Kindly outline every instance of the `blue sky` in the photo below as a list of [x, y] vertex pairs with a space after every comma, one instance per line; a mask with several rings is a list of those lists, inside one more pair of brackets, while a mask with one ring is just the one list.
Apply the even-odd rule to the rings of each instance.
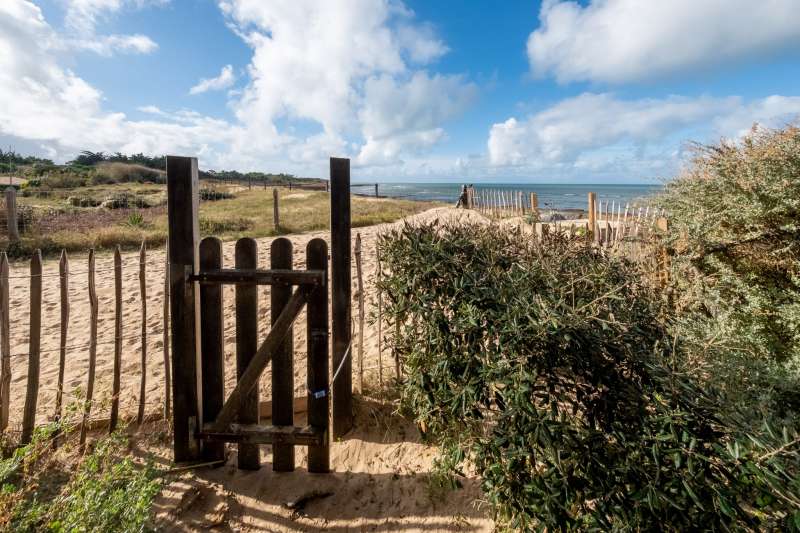
[[306, 176], [324, 176], [330, 155], [352, 157], [355, 177], [374, 180], [598, 182], [645, 182], [676, 174], [690, 155], [687, 141], [714, 142], [722, 138], [736, 140], [756, 122], [769, 127], [796, 121], [800, 110], [800, 0], [677, 0], [645, 3], [638, 0], [534, 1], [264, 0], [4, 0], [0, 5], [0, 94], [0, 145], [65, 161], [81, 150], [197, 154], [202, 168], [283, 171]]

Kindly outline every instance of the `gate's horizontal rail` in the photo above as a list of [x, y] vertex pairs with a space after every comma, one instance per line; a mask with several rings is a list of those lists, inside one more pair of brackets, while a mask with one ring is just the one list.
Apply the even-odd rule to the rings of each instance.
[[326, 430], [309, 426], [304, 427], [286, 426], [270, 426], [242, 424], [231, 424], [227, 430], [215, 431], [212, 424], [206, 424], [207, 431], [198, 432], [198, 439], [228, 442], [259, 444], [276, 444], [321, 446], [326, 444]]
[[325, 272], [321, 270], [283, 270], [279, 269], [263, 270], [250, 270], [221, 269], [205, 271], [189, 277], [189, 281], [196, 281], [202, 284], [244, 284], [267, 285], [275, 284], [320, 286], [326, 283]]

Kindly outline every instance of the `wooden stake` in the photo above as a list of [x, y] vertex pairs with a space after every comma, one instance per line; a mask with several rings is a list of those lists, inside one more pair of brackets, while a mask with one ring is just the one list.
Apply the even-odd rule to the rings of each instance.
[[9, 239], [9, 242], [15, 242], [19, 241], [19, 234], [17, 214], [16, 191], [15, 187], [9, 187], [5, 190], [7, 218], [7, 227]]
[[171, 368], [169, 354], [169, 317], [170, 313], [169, 308], [170, 291], [169, 280], [169, 241], [167, 241], [165, 248], [165, 265], [163, 294], [162, 315], [162, 344], [165, 384], [165, 391], [164, 417], [167, 421], [171, 416]]
[[279, 202], [279, 195], [278, 188], [274, 186], [273, 191], [273, 219], [275, 231], [278, 232], [280, 225]]
[[117, 426], [119, 410], [120, 391], [121, 369], [122, 331], [122, 272], [121, 253], [119, 245], [115, 248], [114, 259], [115, 299], [115, 330], [114, 357], [111, 410], [109, 432], [111, 433], [116, 430]]
[[597, 213], [596, 200], [596, 193], [592, 192], [588, 192], [588, 210], [589, 220], [588, 224], [589, 228], [589, 236], [590, 240], [595, 241], [597, 240], [597, 226], [596, 217]]
[[382, 362], [383, 340], [383, 335], [382, 328], [383, 324], [382, 317], [382, 292], [379, 286], [382, 280], [382, 269], [379, 244], [380, 240], [380, 236], [376, 240], [376, 275], [377, 285], [376, 289], [377, 293], [377, 312], [378, 346], [378, 374], [379, 384], [382, 389], [383, 383], [383, 366]]
[[30, 282], [29, 355], [26, 398], [23, 415], [21, 442], [24, 445], [30, 443], [34, 429], [39, 388], [40, 365], [41, 327], [42, 285], [42, 261], [40, 249], [35, 251], [30, 263]]
[[357, 233], [355, 243], [355, 257], [357, 277], [358, 305], [358, 325], [359, 329], [358, 333], [359, 337], [358, 358], [358, 389], [359, 393], [363, 393], [363, 383], [364, 363], [363, 359], [364, 351], [363, 347], [364, 341], [364, 291], [362, 271], [362, 245], [360, 233]]
[[89, 355], [85, 404], [80, 434], [80, 444], [82, 449], [85, 444], [87, 431], [93, 397], [94, 382], [96, 367], [97, 328], [98, 324], [98, 300], [95, 287], [95, 263], [94, 250], [90, 248], [88, 262], [88, 287], [90, 310], [90, 324]]
[[146, 387], [147, 363], [147, 290], [146, 267], [146, 244], [143, 239], [140, 249], [139, 262], [139, 278], [141, 305], [141, 378], [140, 383], [139, 406], [137, 416], [137, 425], [141, 426], [144, 420]]
[[[56, 403], [54, 416], [54, 420], [59, 421], [62, 415], [62, 406], [65, 366], [66, 362], [66, 348], [68, 328], [70, 314], [69, 293], [69, 269], [67, 251], [63, 249], [59, 263], [60, 297], [60, 334], [59, 357], [59, 368], [56, 393]], [[54, 439], [54, 446], [57, 445], [58, 439]]]
[[6, 252], [1, 252], [0, 257], [0, 377], [0, 432], [4, 432], [8, 425], [10, 396], [11, 375], [10, 348], [9, 281], [9, 266]]

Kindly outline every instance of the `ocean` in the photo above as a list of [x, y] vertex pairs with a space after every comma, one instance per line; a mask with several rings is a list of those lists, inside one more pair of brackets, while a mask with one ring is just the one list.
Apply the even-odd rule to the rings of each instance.
[[[661, 184], [543, 184], [519, 183], [490, 184], [474, 183], [474, 188], [479, 192], [484, 189], [504, 191], [536, 192], [540, 209], [586, 209], [588, 192], [597, 192], [598, 202], [634, 203], [663, 189]], [[461, 183], [380, 183], [378, 187], [380, 196], [418, 200], [431, 200], [455, 204], [461, 192]], [[374, 183], [364, 184], [352, 183], [351, 188], [353, 193], [368, 195], [374, 194]]]

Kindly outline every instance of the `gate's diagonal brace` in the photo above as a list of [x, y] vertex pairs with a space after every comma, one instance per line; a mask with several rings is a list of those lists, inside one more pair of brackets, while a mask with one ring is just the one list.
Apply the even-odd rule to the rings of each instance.
[[205, 424], [203, 429], [218, 432], [224, 432], [233, 421], [235, 414], [239, 411], [242, 397], [246, 395], [257, 385], [259, 377], [271, 360], [274, 352], [286, 337], [292, 324], [306, 303], [309, 289], [307, 286], [300, 286], [294, 292], [264, 341], [253, 357], [227, 400], [222, 407], [215, 421], [209, 424]]

